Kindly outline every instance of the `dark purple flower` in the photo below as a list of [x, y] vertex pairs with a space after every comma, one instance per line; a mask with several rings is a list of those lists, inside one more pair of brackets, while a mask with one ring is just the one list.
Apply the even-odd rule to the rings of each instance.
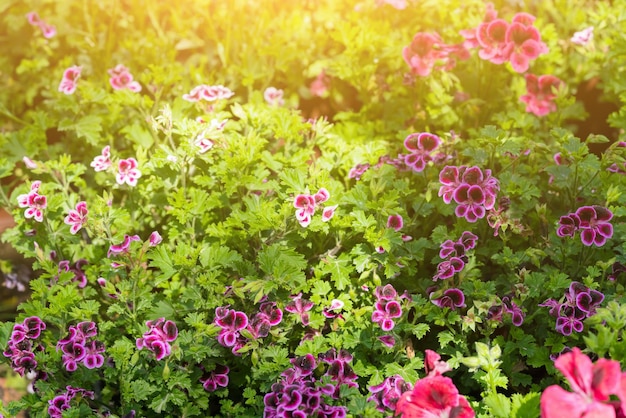
[[453, 310], [460, 307], [465, 307], [465, 297], [463, 293], [460, 289], [454, 288], [450, 288], [443, 292], [442, 296], [433, 299], [431, 293], [431, 302], [436, 305], [440, 307], [446, 307]]
[[302, 293], [295, 296], [291, 296], [292, 301], [288, 303], [285, 307], [285, 311], [299, 315], [303, 325], [308, 325], [309, 321], [309, 316], [308, 311], [310, 311], [314, 305], [313, 303], [309, 301], [302, 298]]
[[580, 220], [576, 214], [572, 213], [560, 217], [559, 222], [559, 226], [557, 230], [557, 236], [562, 237], [573, 237], [579, 228], [580, 224]]
[[593, 244], [600, 246], [604, 245], [607, 239], [611, 238], [613, 234], [613, 227], [609, 222], [613, 216], [612, 212], [608, 209], [601, 206], [596, 205], [592, 206], [584, 206], [576, 210], [576, 214], [580, 220], [581, 238], [584, 245], [589, 246]]

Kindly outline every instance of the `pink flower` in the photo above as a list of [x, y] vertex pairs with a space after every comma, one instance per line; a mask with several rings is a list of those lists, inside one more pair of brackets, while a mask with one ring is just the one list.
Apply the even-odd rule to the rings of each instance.
[[281, 106], [284, 104], [283, 95], [284, 93], [282, 89], [277, 89], [274, 87], [268, 87], [264, 92], [264, 98], [267, 103], [273, 106]]
[[502, 19], [494, 19], [490, 21], [481, 23], [476, 30], [476, 36], [480, 49], [478, 53], [480, 58], [491, 62], [494, 64], [502, 64], [508, 60], [511, 51], [512, 45], [507, 41], [506, 37], [509, 27], [509, 23]]
[[26, 194], [19, 195], [17, 199], [19, 207], [27, 208], [24, 214], [26, 219], [34, 218], [38, 222], [43, 222], [43, 211], [47, 206], [47, 197], [39, 194], [38, 191], [42, 181], [33, 181], [30, 192]]
[[431, 155], [441, 143], [440, 138], [433, 134], [424, 132], [422, 133], [414, 133], [407, 136], [404, 141], [404, 147], [411, 153], [405, 156], [404, 161], [407, 166], [411, 167], [414, 171], [419, 172], [423, 171], [427, 163], [433, 159]]
[[609, 221], [613, 218], [613, 213], [608, 209], [598, 205], [592, 206], [585, 206], [578, 208], [575, 214], [580, 221], [581, 239], [583, 244], [587, 246], [594, 244], [597, 246], [603, 246], [606, 240], [611, 238], [613, 234], [613, 228]]
[[110, 151], [110, 146], [105, 146], [102, 150], [101, 155], [95, 157], [91, 163], [91, 167], [93, 167], [96, 172], [107, 170], [111, 166]]
[[82, 201], [77, 203], [75, 209], [71, 210], [64, 220], [64, 224], [71, 225], [70, 230], [71, 234], [76, 234], [82, 227], [86, 222], [88, 211], [86, 201]]
[[309, 88], [312, 95], [315, 96], [322, 97], [328, 92], [329, 86], [329, 78], [322, 70], [316, 78], [311, 84]]
[[126, 253], [129, 251], [130, 245], [132, 241], [140, 241], [140, 237], [137, 235], [130, 236], [125, 234], [123, 242], [119, 244], [115, 245], [111, 245], [108, 251], [107, 257], [110, 257], [112, 253], [120, 254], [122, 253]]
[[77, 82], [80, 77], [82, 70], [82, 66], [73, 66], [68, 68], [64, 71], [62, 80], [59, 86], [58, 91], [63, 93], [67, 95], [72, 95], [75, 91], [77, 86]]
[[112, 69], [107, 70], [110, 77], [109, 82], [113, 89], [118, 90], [128, 89], [134, 92], [140, 92], [142, 88], [138, 82], [133, 80], [133, 77], [125, 66], [120, 64]]
[[548, 48], [541, 40], [541, 36], [539, 32], [532, 24], [535, 18], [531, 15], [524, 13], [518, 13], [513, 19], [513, 21], [507, 29], [506, 38], [510, 52], [509, 59], [514, 70], [519, 73], [523, 73], [528, 70], [530, 61], [535, 59], [542, 54], [548, 52]]
[[577, 32], [575, 32], [570, 41], [575, 44], [583, 46], [588, 44], [593, 38], [594, 29], [593, 25]]
[[396, 407], [396, 415], [402, 415], [402, 418], [439, 418], [443, 417], [466, 418], [472, 418], [476, 415], [465, 398], [459, 394], [456, 387], [450, 378], [439, 375], [434, 375], [418, 380], [415, 385], [412, 391], [404, 392], [398, 401]]
[[553, 102], [557, 95], [554, 90], [564, 83], [555, 76], [547, 75], [537, 76], [533, 74], [526, 74], [527, 94], [520, 97], [521, 101], [527, 104], [526, 108], [526, 112], [533, 113], [538, 116], [543, 116], [556, 110], [556, 104]]
[[204, 84], [197, 86], [193, 88], [189, 94], [184, 94], [182, 99], [192, 102], [197, 102], [201, 100], [212, 101], [227, 99], [233, 96], [234, 92], [222, 85], [211, 86]]
[[545, 389], [541, 397], [541, 418], [560, 418], [566, 410], [569, 418], [595, 417], [612, 418], [616, 417], [616, 411], [614, 406], [608, 403], [610, 395], [621, 395], [621, 384], [622, 376], [619, 362], [602, 358], [594, 363], [575, 346], [571, 351], [558, 357], [554, 364], [557, 369], [563, 374], [568, 381], [573, 392], [568, 392], [559, 386], [553, 385]]
[[328, 222], [334, 215], [336, 208], [337, 210], [338, 205], [332, 205], [334, 206], [329, 206], [324, 208], [322, 212], [322, 221], [324, 222]]
[[307, 301], [309, 300], [302, 299], [302, 293], [298, 293], [300, 294], [291, 297], [292, 301], [285, 305], [285, 311], [299, 315], [302, 323], [305, 326], [309, 324], [309, 316], [308, 311], [310, 311], [314, 305], [313, 302]]
[[25, 156], [24, 156], [22, 160], [27, 168], [33, 170], [38, 168], [38, 165], [34, 161], [29, 158]]
[[44, 37], [48, 39], [54, 37], [56, 34], [56, 27], [52, 25], [48, 24], [39, 18], [38, 14], [35, 12], [31, 12], [26, 15], [29, 23], [34, 26], [38, 26], [42, 32]]
[[126, 183], [130, 186], [136, 186], [138, 178], [141, 177], [141, 172], [137, 168], [138, 162], [133, 158], [127, 158], [119, 161], [118, 166], [118, 172], [116, 175], [116, 180], [118, 184], [122, 185]]
[[387, 224], [387, 228], [392, 228], [396, 231], [399, 231], [403, 226], [403, 219], [401, 215], [390, 215], [388, 218]]
[[162, 238], [158, 231], [153, 231], [150, 236], [149, 239], [149, 245], [152, 246], [156, 246], [162, 242]]
[[405, 61], [411, 68], [411, 73], [421, 76], [426, 76], [430, 74], [438, 60], [446, 58], [448, 54], [442, 48], [444, 44], [438, 33], [430, 33], [420, 32], [415, 35], [410, 45], [403, 48], [402, 54]]

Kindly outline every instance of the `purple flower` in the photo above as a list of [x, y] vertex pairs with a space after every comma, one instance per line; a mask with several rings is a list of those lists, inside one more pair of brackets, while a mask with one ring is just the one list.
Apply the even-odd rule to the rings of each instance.
[[377, 287], [375, 291], [375, 295], [377, 299], [374, 306], [374, 310], [371, 317], [372, 321], [380, 325], [383, 331], [387, 332], [393, 329], [395, 325], [394, 319], [398, 318], [402, 316], [402, 308], [397, 298], [398, 296], [396, 290], [389, 284], [383, 287]]
[[403, 219], [401, 215], [391, 215], [388, 217], [387, 224], [387, 228], [392, 228], [396, 231], [399, 231], [403, 226]]
[[82, 227], [86, 223], [88, 211], [86, 202], [82, 201], [77, 203], [75, 209], [71, 210], [64, 220], [64, 223], [71, 226], [70, 229], [71, 234], [76, 234]]
[[299, 315], [302, 323], [305, 326], [309, 324], [309, 316], [308, 311], [310, 311], [314, 305], [313, 302], [307, 301], [309, 300], [302, 299], [302, 293], [295, 296], [291, 296], [292, 301], [287, 304], [284, 309], [288, 312]]
[[423, 171], [427, 163], [433, 159], [431, 155], [441, 143], [441, 141], [439, 137], [433, 134], [427, 133], [414, 133], [407, 136], [404, 141], [404, 147], [411, 153], [404, 157], [404, 161], [407, 166], [412, 168], [414, 171], [419, 172]]
[[150, 236], [149, 239], [149, 245], [152, 246], [156, 246], [162, 242], [162, 238], [158, 231], [153, 231]]
[[434, 292], [429, 295], [432, 303], [440, 307], [445, 307], [453, 310], [460, 307], [465, 307], [465, 297], [463, 293], [460, 289], [455, 288], [451, 288], [445, 290], [441, 296], [433, 298]]
[[165, 318], [158, 318], [157, 320], [151, 321], [147, 321], [146, 326], [150, 329], [145, 332], [141, 338], [137, 338], [136, 345], [139, 350], [146, 348], [153, 352], [157, 361], [171, 354], [171, 342], [175, 341], [178, 335], [178, 330], [176, 324], [170, 320], [165, 320]]
[[571, 213], [560, 217], [559, 222], [559, 226], [557, 230], [557, 236], [562, 237], [573, 237], [579, 228], [580, 224], [580, 220], [575, 213]]
[[601, 206], [596, 205], [592, 206], [584, 206], [578, 209], [575, 214], [580, 218], [581, 239], [584, 245], [589, 246], [593, 244], [600, 246], [604, 245], [607, 239], [611, 238], [613, 234], [613, 227], [609, 222], [613, 216], [612, 212], [608, 209]]
[[438, 264], [437, 269], [437, 273], [433, 277], [433, 281], [447, 279], [453, 277], [455, 273], [462, 271], [465, 265], [464, 261], [458, 257], [452, 257], [448, 260], [445, 260]]
[[110, 257], [112, 253], [119, 254], [128, 252], [132, 241], [141, 241], [140, 237], [137, 235], [130, 236], [125, 234], [123, 242], [119, 244], [115, 245], [111, 245], [106, 256]]
[[439, 178], [441, 185], [438, 195], [443, 197], [444, 203], [449, 204], [453, 199], [458, 206], [455, 210], [456, 217], [464, 217], [469, 222], [475, 222], [479, 219], [484, 217], [486, 212], [494, 207], [499, 186], [498, 180], [491, 176], [491, 171], [488, 169], [483, 172], [478, 166], [469, 167], [463, 166], [459, 167], [451, 166], [445, 166], [440, 173]]
[[217, 364], [213, 371], [208, 373], [204, 373], [200, 380], [203, 385], [204, 389], [209, 392], [213, 392], [219, 387], [227, 387], [229, 380], [228, 374], [230, 369], [226, 366]]

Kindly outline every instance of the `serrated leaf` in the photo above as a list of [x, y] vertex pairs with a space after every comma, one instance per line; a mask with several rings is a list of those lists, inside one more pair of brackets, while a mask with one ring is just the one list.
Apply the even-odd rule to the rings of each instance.
[[505, 395], [497, 393], [495, 394], [492, 393], [484, 398], [484, 403], [490, 408], [492, 413], [497, 417], [506, 418], [510, 418], [511, 404], [509, 400]]

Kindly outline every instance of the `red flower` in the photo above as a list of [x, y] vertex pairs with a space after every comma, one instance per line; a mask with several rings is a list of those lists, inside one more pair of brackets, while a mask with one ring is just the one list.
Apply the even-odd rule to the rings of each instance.
[[622, 377], [619, 362], [601, 358], [594, 364], [579, 348], [575, 348], [570, 352], [561, 355], [555, 362], [555, 366], [567, 379], [573, 392], [568, 392], [559, 386], [553, 385], [547, 388], [543, 393], [541, 399], [541, 418], [562, 417], [566, 410], [569, 418], [595, 417], [616, 418], [615, 406], [608, 403], [610, 395], [621, 395], [621, 381]]
[[404, 418], [472, 418], [476, 415], [465, 398], [459, 394], [457, 389], [450, 378], [439, 375], [433, 375], [417, 381], [413, 390], [404, 392], [397, 403], [396, 410], [396, 416], [400, 415]]

